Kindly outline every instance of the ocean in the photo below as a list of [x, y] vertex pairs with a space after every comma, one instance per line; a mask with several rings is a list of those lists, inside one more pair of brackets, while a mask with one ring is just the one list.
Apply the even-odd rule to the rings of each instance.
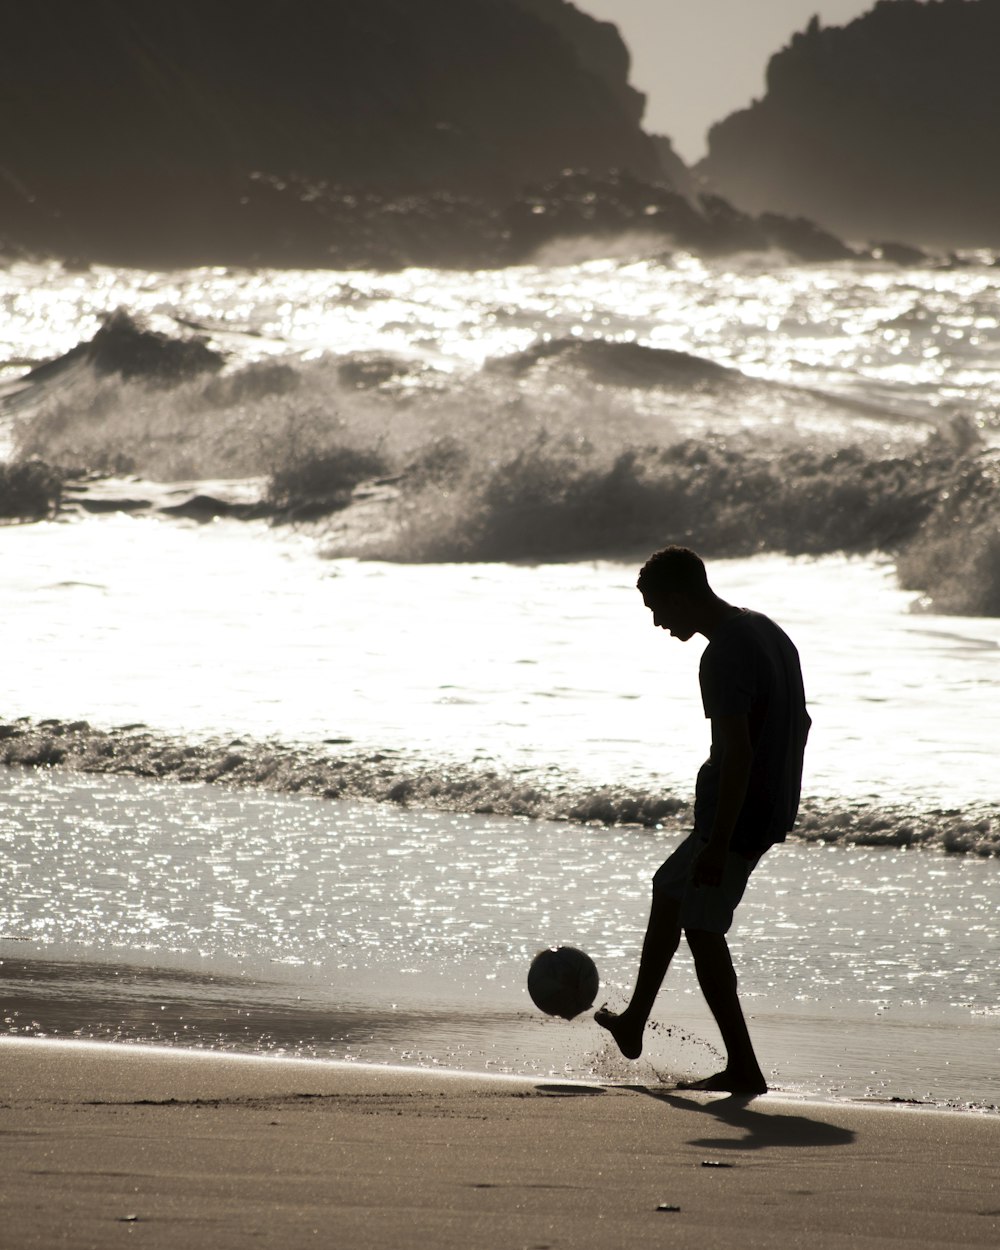
[[[569, 1024], [539, 1016], [524, 992], [526, 965], [539, 947], [568, 942], [594, 955], [610, 1005], [627, 1000], [645, 919], [649, 876], [685, 828], [695, 772], [709, 745], [697, 689], [698, 639], [684, 646], [653, 630], [633, 582], [651, 547], [678, 539], [703, 548], [720, 594], [774, 616], [799, 644], [813, 723], [799, 831], [759, 867], [732, 940], [762, 1065], [775, 1087], [807, 1096], [913, 1099], [966, 1107], [999, 1105], [996, 954], [1000, 873], [996, 780], [1000, 559], [993, 467], [1000, 435], [1000, 270], [985, 253], [919, 270], [875, 264], [791, 265], [778, 255], [709, 261], [624, 240], [610, 259], [577, 242], [506, 271], [323, 272], [204, 270], [163, 273], [19, 264], [0, 271], [0, 372], [8, 450], [103, 467], [124, 504], [0, 528], [6, 631], [3, 730], [88, 723], [105, 743], [88, 769], [10, 767], [0, 800], [2, 1011], [5, 1031], [625, 1080], [711, 1071], [719, 1043], [683, 957], [661, 994], [646, 1056], [630, 1069], [586, 1016]], [[164, 487], [254, 496], [290, 448], [305, 462], [334, 448], [372, 471], [332, 517], [185, 520], [137, 504]], [[134, 360], [113, 370], [73, 353], [119, 308], [174, 342], [199, 333], [221, 361], [211, 374], [152, 378]], [[239, 765], [253, 758], [302, 758], [316, 777], [290, 794], [266, 769], [247, 787]], [[208, 743], [226, 751], [213, 783], [159, 764]], [[140, 734], [146, 777], [129, 754]]]

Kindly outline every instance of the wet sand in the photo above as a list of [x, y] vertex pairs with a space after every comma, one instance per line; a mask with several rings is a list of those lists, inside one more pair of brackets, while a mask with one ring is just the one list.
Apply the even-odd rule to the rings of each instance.
[[752, 1101], [676, 1093], [652, 1086], [606, 1086], [299, 1061], [245, 1058], [141, 1047], [2, 1040], [0, 1048], [4, 1088], [1, 1146], [3, 1243], [15, 1247], [301, 1247], [574, 1247], [658, 1244], [680, 1247], [867, 1246], [995, 1246], [1000, 1238], [1000, 1116], [899, 1107], [795, 1102], [770, 1096]]

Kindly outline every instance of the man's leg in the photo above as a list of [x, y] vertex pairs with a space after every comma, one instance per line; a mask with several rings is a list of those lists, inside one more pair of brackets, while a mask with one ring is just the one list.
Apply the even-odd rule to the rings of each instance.
[[635, 987], [628, 1007], [620, 1015], [602, 1008], [594, 1014], [596, 1022], [610, 1032], [623, 1055], [629, 1059], [636, 1059], [641, 1055], [643, 1033], [657, 994], [673, 956], [679, 946], [681, 901], [654, 891]]
[[694, 958], [697, 977], [706, 1001], [719, 1028], [727, 1054], [727, 1065], [723, 1071], [703, 1080], [684, 1084], [682, 1088], [725, 1091], [738, 1094], [762, 1094], [768, 1089], [753, 1048], [737, 992], [737, 979], [725, 934], [687, 928], [685, 935]]

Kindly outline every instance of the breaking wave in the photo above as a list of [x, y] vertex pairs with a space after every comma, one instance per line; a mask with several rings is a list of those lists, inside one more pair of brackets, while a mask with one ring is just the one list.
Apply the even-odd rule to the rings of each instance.
[[598, 383], [634, 387], [676, 387], [687, 389], [703, 387], [728, 388], [747, 381], [740, 372], [686, 352], [649, 347], [637, 343], [598, 339], [590, 340], [556, 339], [534, 345], [530, 348], [492, 362], [486, 367], [492, 372], [522, 375], [545, 363], [579, 368]]
[[28, 376], [10, 404], [19, 458], [38, 457], [66, 474], [131, 474], [159, 481], [262, 477], [269, 482], [263, 508], [250, 511], [281, 521], [309, 520], [322, 528], [327, 554], [403, 562], [554, 560], [634, 554], [669, 541], [685, 542], [712, 556], [743, 556], [766, 551], [800, 554], [889, 552], [896, 558], [902, 582], [942, 611], [1000, 615], [1000, 530], [996, 521], [1000, 460], [968, 419], [937, 427], [873, 404], [754, 378], [696, 355], [619, 341], [556, 338], [475, 369], [445, 370], [415, 359], [376, 353], [225, 367], [223, 357], [199, 338], [151, 333], [118, 312], [92, 341]]
[[[690, 796], [666, 794], [652, 787], [620, 786], [591, 787], [563, 779], [555, 786], [546, 776], [417, 758], [395, 750], [342, 752], [334, 744], [306, 747], [241, 738], [233, 740], [182, 741], [137, 725], [105, 731], [83, 722], [27, 721], [0, 722], [0, 764], [29, 768], [63, 768], [82, 772], [117, 774], [347, 799], [372, 800], [439, 810], [533, 818], [609, 827], [626, 825], [679, 831], [690, 826]], [[989, 808], [916, 810], [910, 807], [811, 800], [803, 806], [793, 837], [826, 844], [897, 848], [922, 848], [954, 854], [1000, 857], [1000, 814]]]

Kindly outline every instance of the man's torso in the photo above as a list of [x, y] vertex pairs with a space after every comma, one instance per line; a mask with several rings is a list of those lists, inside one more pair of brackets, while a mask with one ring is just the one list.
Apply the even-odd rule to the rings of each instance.
[[[703, 654], [699, 676], [705, 713], [709, 718], [746, 714], [753, 755], [747, 794], [730, 843], [731, 849], [753, 857], [763, 853], [771, 844], [783, 840], [795, 821], [801, 786], [802, 758], [809, 725], [798, 653], [788, 636], [771, 620], [758, 612], [740, 610], [715, 633]], [[718, 800], [720, 762], [714, 752], [700, 769], [696, 789], [695, 828], [708, 836]]]

